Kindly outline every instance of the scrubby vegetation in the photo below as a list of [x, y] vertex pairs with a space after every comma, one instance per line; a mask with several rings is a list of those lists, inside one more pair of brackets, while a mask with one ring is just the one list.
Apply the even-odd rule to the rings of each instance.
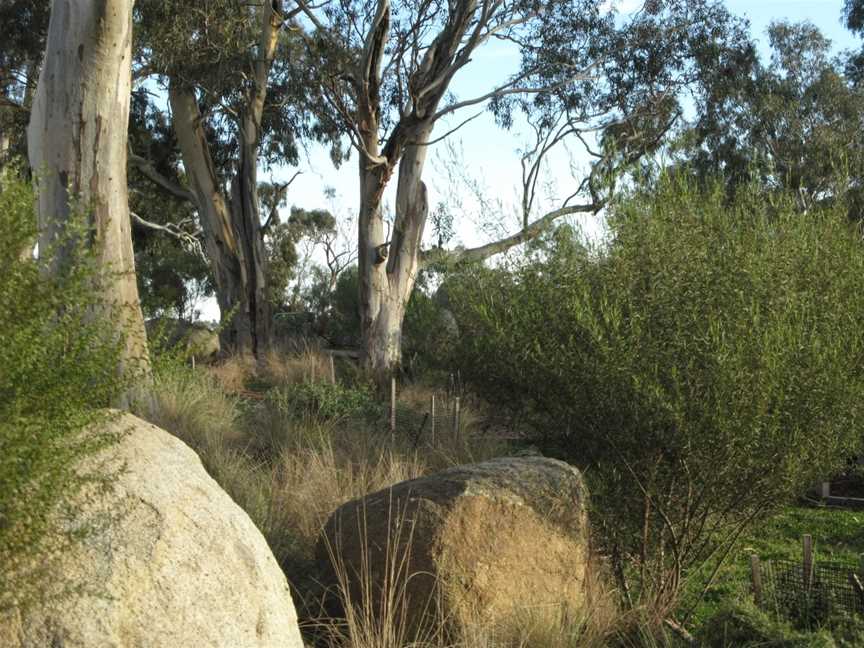
[[[604, 248], [588, 249], [562, 231], [551, 247], [514, 269], [477, 269], [451, 290], [462, 332], [459, 350], [464, 375], [490, 401], [521, 415], [547, 449], [585, 468], [595, 505], [595, 522], [614, 567], [619, 587], [631, 597], [673, 609], [686, 579], [705, 563], [719, 563], [743, 531], [840, 466], [860, 448], [859, 422], [864, 391], [862, 320], [864, 299], [856, 287], [864, 267], [864, 254], [857, 226], [849, 223], [843, 210], [825, 207], [802, 216], [791, 200], [764, 201], [756, 189], [741, 189], [731, 201], [719, 185], [700, 191], [687, 181], [662, 178], [658, 185], [620, 202], [610, 220], [611, 239]], [[714, 570], [699, 572], [710, 582]]]
[[[562, 457], [583, 468], [589, 481], [597, 555], [592, 560], [592, 604], [577, 618], [539, 621], [526, 612], [506, 627], [480, 627], [473, 636], [453, 638], [430, 626], [425, 647], [678, 646], [689, 629], [706, 646], [769, 645], [855, 645], [862, 631], [854, 619], [831, 618], [803, 627], [751, 607], [746, 558], [753, 551], [768, 559], [796, 553], [801, 532], [813, 533], [822, 551], [851, 560], [860, 549], [855, 514], [784, 508], [814, 482], [840, 469], [859, 446], [863, 299], [854, 287], [864, 268], [857, 226], [830, 205], [803, 216], [781, 199], [766, 205], [754, 191], [699, 190], [687, 181], [667, 178], [617, 204], [607, 243], [594, 248], [565, 227], [507, 265], [452, 269], [441, 284], [460, 336], [440, 332], [442, 301], [420, 293], [410, 323], [425, 370], [421, 380], [400, 379], [397, 434], [390, 434], [387, 407], [351, 360], [338, 360], [336, 384], [331, 382], [330, 363], [312, 341], [296, 341], [257, 360], [237, 355], [192, 368], [182, 348], [162, 350], [154, 337], [154, 376], [137, 411], [195, 448], [208, 471], [257, 524], [289, 578], [306, 635], [326, 646], [393, 648], [406, 644], [399, 611], [400, 580], [393, 582], [387, 618], [369, 618], [357, 607], [343, 620], [324, 614], [313, 551], [323, 523], [339, 505], [392, 484], [454, 465], [527, 450]], [[23, 256], [36, 234], [20, 211], [32, 209], [30, 190], [6, 177], [3, 185], [4, 255], [21, 269], [3, 278], [3, 322], [16, 333], [2, 351], [4, 365], [19, 369], [3, 375], [3, 523], [0, 528], [9, 605], [45, 589], [38, 576], [51, 564], [28, 561], [79, 536], [74, 524], [59, 545], [45, 546], [49, 521], [97, 476], [72, 472], [79, 459], [112, 440], [109, 436], [80, 435], [120, 391], [116, 368], [118, 341], [90, 320], [94, 272], [86, 260], [50, 282], [40, 274], [40, 263]], [[463, 405], [460, 434], [417, 435], [432, 392], [454, 384], [432, 367], [459, 376]]]
[[[755, 601], [749, 590], [749, 558], [797, 558], [801, 534], [813, 534], [818, 553], [853, 565], [837, 570], [864, 609], [862, 513], [827, 509], [806, 493], [816, 482], [843, 473], [845, 495], [860, 487], [864, 404], [864, 193], [864, 51], [839, 53], [811, 23], [772, 22], [766, 32], [771, 57], [763, 62], [745, 19], [734, 16], [720, 0], [651, 1], [638, 11], [601, 0], [543, 0], [537, 3], [420, 2], [252, 3], [123, 2], [107, 21], [84, 2], [63, 4], [75, 29], [48, 29], [53, 1], [13, 0], [0, 9], [0, 412], [0, 617], [75, 586], [55, 579], [54, 560], [89, 535], [81, 511], [117, 477], [91, 460], [123, 431], [106, 428], [116, 404], [130, 409], [191, 445], [212, 477], [254, 521], [290, 582], [306, 640], [317, 648], [610, 648], [864, 645], [864, 621], [839, 614], [824, 582], [789, 602]], [[505, 624], [450, 627], [446, 619], [407, 631], [405, 557], [388, 550], [384, 591], [370, 586], [371, 575], [342, 572], [335, 550], [336, 592], [319, 583], [322, 526], [338, 506], [388, 486], [463, 463], [518, 454], [560, 458], [578, 467], [588, 486], [591, 536], [588, 558], [584, 608], [515, 611]], [[511, 205], [488, 193], [453, 145], [443, 169], [431, 171], [429, 150], [457, 132], [481, 134], [464, 109], [487, 107], [496, 125], [520, 138], [521, 193]], [[358, 155], [359, 190], [343, 211], [330, 187], [322, 193], [335, 211], [292, 205], [289, 218], [279, 219], [304, 149], [324, 144], [336, 166]], [[491, 84], [473, 97], [456, 97], [454, 80], [466, 67]], [[864, 35], [864, 0], [846, 0], [842, 17], [855, 35]], [[220, 323], [190, 328], [205, 295], [218, 302]], [[28, 147], [35, 174], [38, 195], [15, 175]], [[603, 237], [581, 236], [574, 224], [592, 213]], [[486, 244], [466, 248], [472, 217]], [[573, 144], [585, 154], [556, 168]], [[351, 578], [361, 579], [362, 600], [352, 600]], [[99, 92], [110, 77], [123, 96]], [[152, 316], [147, 350], [143, 313]], [[387, 403], [392, 379], [399, 402]]]
[[[94, 497], [99, 490], [86, 487], [110, 481], [110, 477], [93, 467], [84, 469], [79, 462], [113, 441], [113, 434], [93, 431], [109, 417], [104, 408], [113, 402], [124, 388], [124, 378], [116, 373], [122, 341], [92, 315], [97, 306], [102, 308], [95, 289], [100, 270], [84, 250], [77, 253], [77, 263], [60, 268], [50, 279], [45, 271], [54, 259], [50, 250], [43, 250], [38, 261], [32, 257], [36, 239], [32, 189], [9, 171], [0, 173], [0, 305], [0, 439], [0, 610], [42, 598], [71, 584], [57, 582], [51, 571], [51, 559], [87, 533], [74, 522], [85, 491]], [[77, 233], [71, 225], [57, 245], [77, 247]]]

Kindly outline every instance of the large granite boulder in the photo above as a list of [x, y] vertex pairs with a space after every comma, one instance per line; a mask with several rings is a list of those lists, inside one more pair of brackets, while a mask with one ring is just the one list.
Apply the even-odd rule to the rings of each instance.
[[205, 471], [197, 455], [176, 437], [131, 415], [121, 415], [114, 424], [128, 431], [119, 443], [96, 459], [121, 470], [112, 493], [84, 507], [84, 515], [90, 522], [103, 522], [70, 554], [61, 559], [56, 581], [69, 584], [65, 595], [22, 612], [0, 614], [0, 644], [5, 648], [41, 648], [246, 647], [302, 648], [296, 615], [286, 579], [261, 533], [247, 516]]
[[512, 457], [452, 468], [430, 476], [407, 481], [343, 505], [329, 518], [316, 547], [323, 581], [329, 588], [328, 604], [333, 615], [344, 614], [348, 604], [373, 608], [372, 619], [390, 613], [381, 609], [381, 601], [389, 600], [405, 610], [403, 622], [414, 637], [442, 624], [456, 636], [472, 635], [478, 627], [496, 627], [528, 612], [536, 621], [539, 614], [559, 618], [563, 611], [576, 612], [585, 602], [589, 543], [586, 490], [580, 472], [564, 462], [541, 457]]

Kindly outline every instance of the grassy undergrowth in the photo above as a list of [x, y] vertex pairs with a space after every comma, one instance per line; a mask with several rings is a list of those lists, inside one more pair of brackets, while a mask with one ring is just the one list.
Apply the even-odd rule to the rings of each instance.
[[864, 550], [864, 511], [814, 506], [789, 506], [751, 530], [739, 543], [703, 600], [695, 609], [692, 620], [693, 625], [700, 625], [726, 603], [733, 601], [746, 601], [752, 599], [750, 592], [750, 555], [757, 554], [762, 561], [782, 560], [800, 561], [802, 557], [802, 538], [804, 534], [811, 534], [814, 544], [814, 560], [856, 565]]
[[[392, 484], [461, 463], [473, 462], [512, 452], [514, 448], [480, 433], [481, 412], [466, 408], [462, 433], [418, 441], [402, 434], [391, 438], [385, 411], [366, 388], [340, 369], [340, 386], [318, 378], [328, 366], [311, 349], [302, 349], [299, 354], [269, 357], [263, 365], [237, 359], [195, 371], [175, 359], [157, 365], [154, 406], [144, 415], [196, 449], [208, 471], [250, 516], [263, 533], [293, 586], [295, 602], [307, 632], [326, 648], [401, 648], [405, 643], [394, 630], [394, 618], [362, 622], [362, 617], [337, 621], [321, 617], [319, 599], [321, 592], [315, 582], [314, 545], [327, 517], [342, 503]], [[751, 608], [749, 558], [754, 552], [764, 560], [800, 558], [802, 534], [813, 535], [817, 560], [855, 562], [864, 549], [864, 512], [819, 508], [788, 507], [753, 530], [740, 542], [704, 598], [694, 606], [694, 599], [685, 597], [678, 618], [692, 608], [684, 624], [705, 646], [852, 646], [856, 643], [831, 639], [831, 629], [795, 629]], [[686, 644], [647, 610], [623, 611], [618, 605], [618, 595], [611, 587], [602, 593], [603, 604], [585, 612], [584, 617], [539, 625], [531, 618], [515, 619], [508, 628], [485, 628], [455, 643], [432, 628], [422, 648], [565, 648], [613, 646], [631, 648], [673, 647]], [[414, 385], [406, 390], [401, 407], [420, 410], [428, 401], [429, 389]]]

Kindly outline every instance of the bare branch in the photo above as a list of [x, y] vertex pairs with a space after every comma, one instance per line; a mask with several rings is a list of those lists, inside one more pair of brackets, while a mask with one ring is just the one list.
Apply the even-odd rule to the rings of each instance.
[[182, 244], [184, 248], [206, 261], [206, 256], [202, 247], [201, 238], [203, 234], [201, 228], [196, 226], [194, 230], [190, 231], [183, 229], [182, 224], [169, 223], [164, 225], [145, 220], [141, 216], [134, 212], [130, 211], [130, 215], [134, 223], [142, 227], [152, 230], [161, 232], [174, 238]]
[[267, 220], [262, 226], [260, 231], [262, 237], [266, 234], [272, 224], [278, 217], [278, 208], [291, 184], [303, 173], [298, 170], [289, 180], [289, 181], [278, 186], [275, 193], [270, 211]]
[[322, 24], [314, 13], [304, 0], [294, 0], [297, 5], [302, 12], [310, 21], [315, 27], [323, 33], [329, 33], [327, 27]]
[[[577, 81], [594, 80], [599, 77], [588, 74], [586, 70], [557, 83], [541, 87], [529, 88], [516, 85], [530, 75], [526, 72], [483, 95], [446, 106], [433, 115], [431, 121], [436, 120], [448, 114], [469, 106], [476, 105], [499, 97], [518, 94], [538, 94], [551, 91]], [[588, 69], [595, 67], [599, 64], [594, 63]]]
[[458, 125], [441, 136], [433, 140], [427, 141], [408, 142], [408, 145], [413, 146], [430, 146], [442, 141], [457, 131], [470, 122], [482, 115], [484, 111], [480, 111], [462, 122]]
[[142, 157], [135, 154], [132, 150], [130, 145], [128, 156], [129, 164], [135, 168], [143, 175], [169, 194], [192, 203], [197, 208], [199, 207], [196, 195], [191, 191], [181, 186], [167, 178], [156, 170], [152, 163]]
[[435, 249], [424, 251], [421, 256], [421, 265], [427, 266], [432, 263], [467, 263], [480, 261], [508, 250], [516, 246], [534, 239], [549, 229], [555, 221], [565, 216], [581, 213], [597, 213], [604, 205], [599, 203], [590, 203], [560, 208], [547, 213], [527, 226], [517, 233], [494, 242], [473, 248], [452, 250]]

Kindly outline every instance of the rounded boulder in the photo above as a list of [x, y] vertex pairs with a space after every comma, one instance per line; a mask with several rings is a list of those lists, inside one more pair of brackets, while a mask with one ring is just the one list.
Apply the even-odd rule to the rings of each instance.
[[303, 648], [288, 583], [261, 533], [242, 509], [208, 476], [195, 452], [172, 435], [127, 413], [112, 422], [123, 433], [119, 442], [92, 459], [117, 476], [110, 493], [82, 506], [82, 514], [94, 529], [60, 561], [56, 581], [68, 584], [68, 591], [25, 609], [0, 614], [0, 645], [10, 648], [57, 646], [65, 648], [152, 647]]
[[436, 474], [404, 482], [343, 505], [328, 519], [316, 549], [323, 581], [328, 587], [328, 604], [332, 615], [343, 615], [349, 605], [370, 608], [374, 618], [396, 614], [409, 636], [420, 636], [443, 626], [456, 635], [468, 636], [479, 627], [496, 627], [523, 615], [559, 617], [562, 611], [574, 612], [585, 604], [589, 548], [586, 489], [580, 471], [564, 462], [542, 457], [511, 457], [451, 468]]

